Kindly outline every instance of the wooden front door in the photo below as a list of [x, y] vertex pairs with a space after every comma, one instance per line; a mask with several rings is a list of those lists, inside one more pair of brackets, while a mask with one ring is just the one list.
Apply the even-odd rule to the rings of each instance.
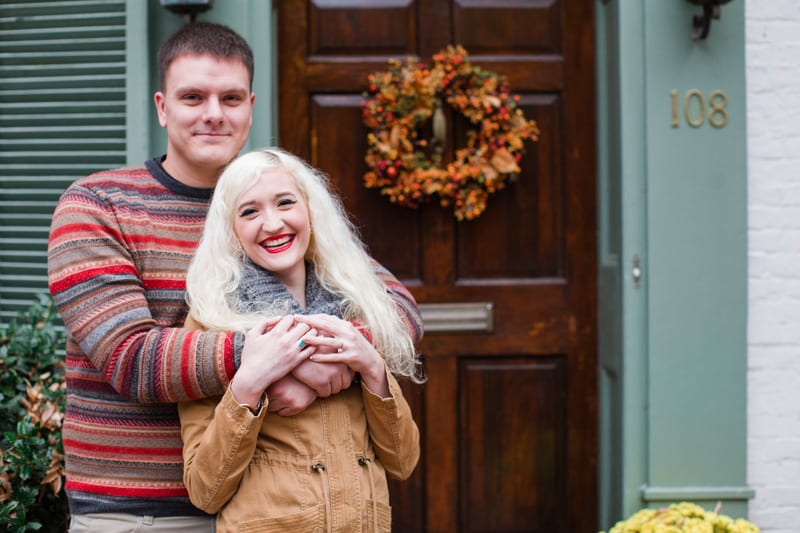
[[[581, 0], [388, 0], [356, 2], [344, 0], [278, 0], [280, 144], [329, 173], [374, 256], [409, 286], [424, 309], [427, 332], [421, 346], [428, 382], [421, 387], [406, 387], [423, 437], [421, 465], [410, 481], [392, 484], [394, 531], [594, 533], [597, 523], [597, 453], [594, 36], [592, 3]], [[432, 205], [415, 210], [393, 206], [375, 190], [364, 187], [366, 137], [360, 106], [369, 73], [387, 69], [387, 59], [415, 55], [425, 62], [448, 44], [464, 45], [474, 64], [506, 76], [527, 117], [536, 120], [542, 133], [539, 142], [529, 145], [518, 181], [490, 197], [487, 211], [475, 221], [457, 223], [451, 211]], [[459, 139], [460, 122], [449, 116], [450, 138]]]

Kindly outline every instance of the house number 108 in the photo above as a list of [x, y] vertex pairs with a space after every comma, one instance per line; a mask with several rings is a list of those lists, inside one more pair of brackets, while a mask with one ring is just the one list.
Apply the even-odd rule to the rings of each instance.
[[[689, 89], [683, 98], [683, 117], [688, 125], [694, 128], [701, 127], [707, 118], [710, 125], [716, 128], [723, 128], [726, 124], [728, 119], [727, 108], [727, 96], [722, 90], [716, 90], [711, 93], [706, 102], [702, 93], [697, 89]], [[673, 89], [670, 93], [671, 103], [671, 125], [674, 129], [679, 127], [679, 117], [680, 99], [677, 90]]]

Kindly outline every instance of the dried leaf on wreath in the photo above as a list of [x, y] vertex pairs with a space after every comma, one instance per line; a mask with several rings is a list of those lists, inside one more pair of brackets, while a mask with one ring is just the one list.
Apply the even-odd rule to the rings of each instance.
[[491, 158], [490, 162], [500, 173], [505, 174], [513, 172], [519, 172], [519, 169], [513, 156], [504, 148], [496, 150]]
[[498, 108], [501, 106], [501, 102], [500, 98], [497, 97], [492, 95], [487, 95], [484, 97], [484, 101], [494, 108]]
[[401, 127], [396, 124], [391, 128], [389, 143], [392, 148], [395, 149], [399, 146], [401, 134]]
[[496, 180], [499, 174], [498, 173], [494, 166], [490, 165], [482, 165], [481, 171], [485, 179], [490, 182]]

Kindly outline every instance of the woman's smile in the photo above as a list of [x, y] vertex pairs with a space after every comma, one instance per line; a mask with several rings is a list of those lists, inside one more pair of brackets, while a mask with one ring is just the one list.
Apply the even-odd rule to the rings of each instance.
[[265, 239], [261, 244], [266, 251], [273, 254], [282, 252], [290, 248], [294, 241], [294, 236], [292, 235], [285, 234]]

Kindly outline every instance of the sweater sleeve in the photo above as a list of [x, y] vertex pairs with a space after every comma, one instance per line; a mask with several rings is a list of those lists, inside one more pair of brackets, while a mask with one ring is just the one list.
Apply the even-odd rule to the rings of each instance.
[[[167, 268], [149, 267], [147, 277], [141, 273], [131, 250], [136, 246], [148, 246], [156, 262], [161, 244], [152, 242], [160, 238], [147, 232], [147, 220], [138, 221], [143, 227], [138, 235], [129, 229], [124, 232], [113, 206], [89, 189], [74, 184], [62, 196], [53, 215], [48, 248], [48, 279], [50, 291], [71, 338], [105, 380], [124, 398], [140, 402], [171, 402], [221, 395], [235, 371], [237, 355], [243, 342], [243, 336], [227, 332], [201, 332], [180, 328], [186, 303], [182, 302], [186, 276], [170, 275], [178, 270], [172, 263]], [[167, 310], [159, 321], [154, 315], [151, 305]]]
[[423, 338], [423, 323], [418, 305], [413, 296], [410, 292], [391, 272], [378, 262], [373, 260], [373, 269], [378, 276], [385, 284], [389, 293], [396, 303], [398, 310], [405, 324], [411, 335], [412, 342], [416, 344]]

